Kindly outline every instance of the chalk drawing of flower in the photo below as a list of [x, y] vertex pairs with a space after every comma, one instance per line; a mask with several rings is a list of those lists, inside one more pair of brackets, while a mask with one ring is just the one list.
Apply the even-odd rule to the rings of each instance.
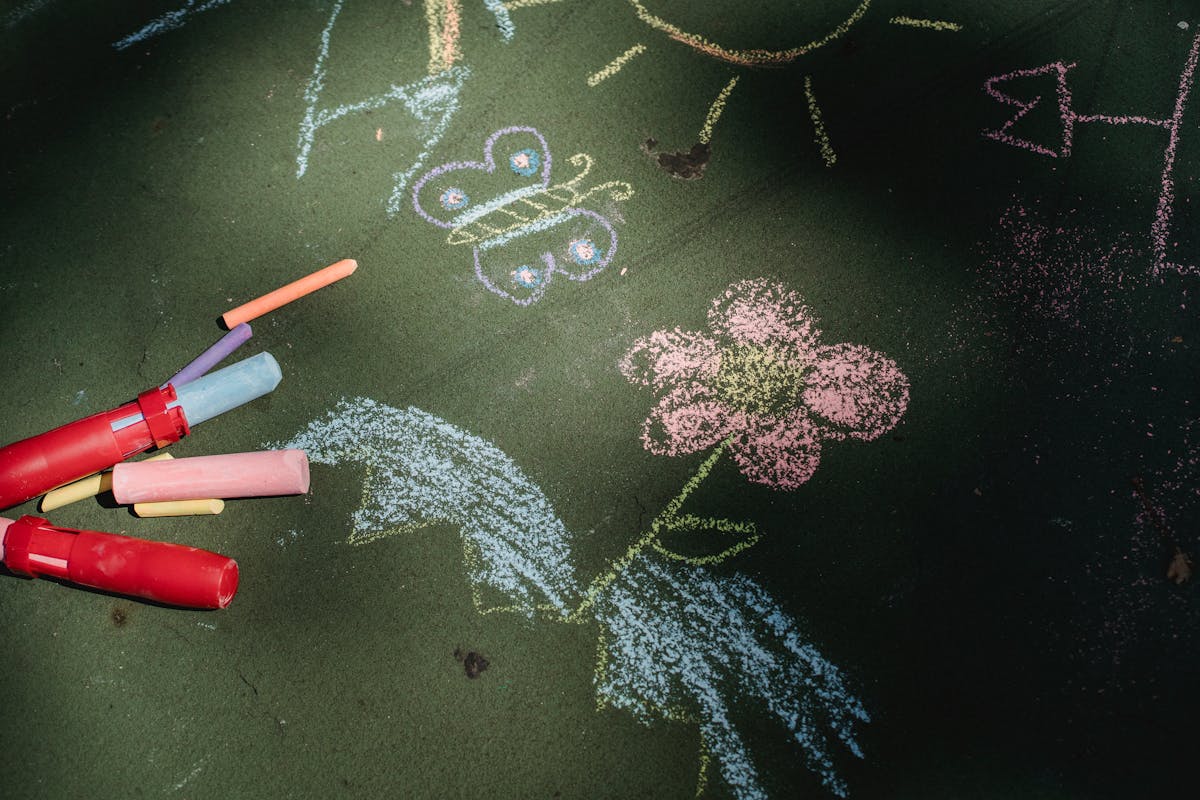
[[734, 461], [749, 480], [779, 489], [794, 489], [809, 480], [819, 464], [823, 442], [848, 439], [873, 440], [894, 428], [906, 411], [909, 399], [909, 380], [893, 360], [860, 344], [821, 345], [817, 320], [800, 296], [782, 285], [761, 278], [736, 282], [710, 304], [707, 333], [663, 329], [636, 340], [618, 364], [629, 381], [651, 388], [661, 396], [642, 426], [644, 448], [658, 455], [675, 456], [701, 451], [727, 439]]

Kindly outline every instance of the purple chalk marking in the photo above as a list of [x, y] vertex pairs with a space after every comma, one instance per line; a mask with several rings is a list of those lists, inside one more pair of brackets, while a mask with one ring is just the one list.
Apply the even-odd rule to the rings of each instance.
[[542, 134], [534, 128], [526, 126], [513, 126], [496, 131], [484, 143], [484, 161], [467, 161], [446, 163], [431, 170], [421, 177], [413, 187], [412, 194], [414, 208], [423, 219], [439, 227], [449, 229], [454, 227], [453, 222], [440, 220], [427, 213], [420, 203], [420, 191], [426, 183], [439, 176], [459, 170], [475, 170], [490, 174], [496, 170], [496, 162], [493, 153], [494, 144], [502, 136], [515, 133], [528, 133], [533, 135], [541, 144], [543, 166], [541, 172], [541, 185], [543, 189], [549, 186], [551, 166], [551, 158], [548, 144]]
[[[1067, 80], [1067, 73], [1075, 64], [1065, 64], [1061, 61], [1030, 69], [1017, 70], [990, 78], [984, 84], [985, 92], [1000, 103], [1018, 107], [1018, 112], [998, 129], [983, 131], [984, 136], [1009, 145], [1052, 157], [1066, 157], [1070, 155], [1076, 123], [1100, 123], [1112, 125], [1127, 125], [1138, 124], [1165, 129], [1168, 133], [1168, 142], [1164, 152], [1164, 161], [1159, 198], [1150, 234], [1154, 254], [1150, 272], [1157, 277], [1164, 270], [1172, 270], [1185, 275], [1200, 275], [1200, 266], [1177, 263], [1169, 260], [1167, 252], [1170, 238], [1175, 199], [1175, 163], [1184, 112], [1200, 57], [1200, 34], [1194, 37], [1181, 76], [1172, 114], [1168, 119], [1133, 115], [1079, 114], [1072, 108], [1072, 97]], [[997, 89], [996, 85], [1013, 79], [1034, 77], [1052, 73], [1056, 74], [1059, 113], [1063, 132], [1062, 146], [1057, 149], [1013, 135], [1009, 130], [1039, 104], [1042, 98], [1038, 96], [1030, 101], [1022, 101]]]
[[480, 257], [480, 247], [474, 247], [474, 265], [476, 277], [488, 290], [521, 306], [528, 306], [540, 300], [555, 273], [561, 274], [570, 280], [581, 282], [589, 280], [605, 269], [611, 261], [617, 250], [618, 238], [616, 232], [610, 222], [603, 216], [587, 209], [569, 207], [563, 212], [572, 217], [590, 217], [600, 224], [609, 235], [609, 246], [595, 263], [583, 265], [589, 268], [581, 272], [575, 272], [568, 268], [564, 268], [551, 251], [545, 251], [539, 255], [546, 267], [545, 276], [530, 296], [522, 298], [514, 295], [495, 285], [485, 274]]
[[1167, 239], [1169, 239], [1174, 199], [1174, 185], [1173, 172], [1182, 119], [1186, 102], [1200, 55], [1200, 33], [1193, 40], [1191, 49], [1182, 74], [1170, 127], [1169, 141], [1165, 153], [1160, 195], [1155, 221], [1151, 228], [1151, 234], [1155, 255], [1155, 260], [1152, 270], [1156, 277], [1162, 268], [1172, 269], [1182, 274], [1200, 274], [1200, 268], [1169, 262], [1167, 258]]
[[234, 351], [251, 337], [252, 331], [249, 323], [240, 323], [232, 329], [214, 344], [173, 376], [167, 383], [172, 384], [178, 387], [191, 382], [206, 374], [211, 369]]
[[[1070, 157], [1076, 123], [1103, 123], [1112, 125], [1141, 124], [1170, 129], [1177, 126], [1177, 119], [1158, 119], [1135, 115], [1078, 114], [1072, 107], [1073, 100], [1067, 80], [1067, 72], [1075, 67], [1075, 63], [1054, 62], [1037, 68], [1018, 70], [988, 79], [985, 83], [985, 91], [998, 102], [1019, 107], [1018, 112], [998, 129], [983, 132], [986, 137], [1020, 148], [1051, 157]], [[1035, 142], [1012, 135], [1009, 130], [1038, 105], [1043, 99], [1039, 96], [1030, 101], [1021, 101], [997, 89], [995, 84], [1018, 78], [1030, 78], [1055, 72], [1056, 78], [1059, 114], [1063, 132], [1062, 146], [1057, 150]], [[1182, 109], [1177, 107], [1177, 116], [1181, 116]]]
[[[985, 131], [983, 135], [1006, 144], [1051, 157], [1069, 156], [1075, 116], [1071, 109], [1071, 97], [1066, 80], [1067, 71], [1076, 65], [1056, 62], [1036, 68], [1017, 70], [987, 79], [984, 85], [985, 92], [1000, 103], [1017, 107], [1019, 111], [999, 129]], [[1060, 115], [1063, 125], [1063, 140], [1061, 151], [1010, 134], [1009, 130], [1040, 103], [1042, 98], [1038, 96], [1031, 101], [1022, 101], [995, 88], [997, 84], [1020, 78], [1030, 78], [1052, 72], [1057, 73], [1057, 87]]]

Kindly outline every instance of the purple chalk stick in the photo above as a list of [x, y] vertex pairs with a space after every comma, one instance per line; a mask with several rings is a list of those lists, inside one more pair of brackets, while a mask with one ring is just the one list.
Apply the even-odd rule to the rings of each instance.
[[167, 382], [178, 387], [191, 382], [204, 375], [214, 366], [221, 361], [251, 337], [252, 333], [250, 325], [246, 323], [240, 323], [199, 356], [178, 372]]

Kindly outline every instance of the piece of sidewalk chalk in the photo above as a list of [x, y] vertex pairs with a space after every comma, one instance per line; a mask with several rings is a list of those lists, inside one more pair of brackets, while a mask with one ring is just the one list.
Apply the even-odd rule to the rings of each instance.
[[247, 322], [352, 274], [357, 269], [357, 262], [352, 259], [344, 259], [248, 302], [225, 313], [222, 318], [227, 328], [232, 329], [241, 323]]
[[[52, 490], [43, 497], [40, 508], [43, 513], [110, 491], [112, 487], [112, 471], [104, 471]], [[143, 460], [150, 461], [173, 459], [172, 453], [161, 452]]]
[[181, 386], [192, 382], [205, 374], [249, 339], [252, 335], [252, 329], [248, 324], [242, 323], [235, 326], [215, 343], [184, 367], [163, 385], [173, 384], [177, 389]]
[[305, 451], [290, 449], [183, 458], [165, 462], [148, 463], [142, 462], [118, 464], [113, 471], [113, 497], [121, 504], [217, 498], [232, 498], [303, 494], [309, 489], [309, 465]]
[[[272, 391], [282, 379], [282, 373], [276, 360], [268, 352], [262, 352], [203, 376], [177, 389], [177, 400], [168, 403], [168, 407], [182, 407], [189, 425], [193, 427]], [[142, 421], [143, 415], [139, 412], [111, 423], [112, 430], [117, 431]]]
[[219, 499], [186, 500], [138, 503], [133, 504], [133, 511], [139, 517], [160, 517], [202, 515], [215, 515], [221, 513], [225, 506], [224, 500]]

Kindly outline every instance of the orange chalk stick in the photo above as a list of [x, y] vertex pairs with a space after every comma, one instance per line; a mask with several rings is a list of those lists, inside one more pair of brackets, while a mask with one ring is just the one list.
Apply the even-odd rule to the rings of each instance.
[[243, 322], [248, 322], [312, 292], [324, 287], [353, 273], [357, 267], [357, 262], [352, 259], [344, 259], [235, 308], [225, 313], [222, 317], [224, 324], [230, 329]]

